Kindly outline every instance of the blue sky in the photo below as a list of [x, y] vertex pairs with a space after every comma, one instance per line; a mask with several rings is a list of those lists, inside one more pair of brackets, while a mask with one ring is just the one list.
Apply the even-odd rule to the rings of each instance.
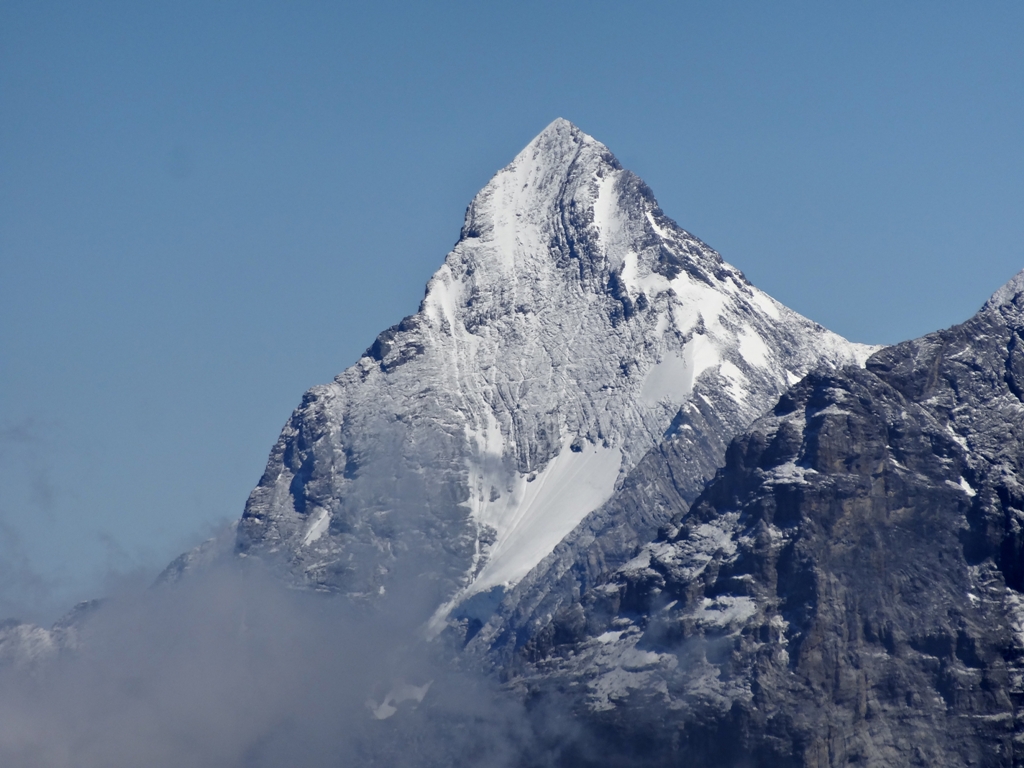
[[570, 2], [464, 3], [49, 3], [0, 1], [0, 582], [0, 611], [47, 619], [73, 600], [97, 594], [110, 573], [151, 572], [241, 510], [281, 426], [306, 389], [351, 365], [379, 331], [415, 310], [426, 282], [457, 237], [465, 206], [485, 181], [553, 118], [565, 116], [602, 141], [652, 187], [664, 210], [782, 302], [856, 341], [891, 343], [962, 321], [1024, 264], [1024, 5], [1017, 3], [634, 3]]

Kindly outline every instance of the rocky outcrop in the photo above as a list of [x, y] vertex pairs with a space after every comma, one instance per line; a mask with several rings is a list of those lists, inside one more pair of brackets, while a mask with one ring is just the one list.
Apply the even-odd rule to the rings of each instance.
[[513, 684], [539, 698], [567, 692], [583, 717], [600, 726], [574, 761], [594, 765], [628, 764], [639, 748], [645, 765], [755, 766], [1012, 766], [1024, 764], [1021, 703], [1024, 695], [1021, 523], [1024, 519], [1024, 402], [1021, 397], [1024, 272], [965, 324], [878, 352], [863, 369], [811, 374], [783, 396], [774, 409], [729, 446], [724, 467], [681, 520], [603, 583], [593, 586], [552, 623], [559, 628], [548, 647], [520, 665]]

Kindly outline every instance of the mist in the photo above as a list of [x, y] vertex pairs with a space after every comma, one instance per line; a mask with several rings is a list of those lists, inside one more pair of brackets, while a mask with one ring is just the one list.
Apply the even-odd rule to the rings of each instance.
[[73, 646], [52, 658], [0, 672], [0, 764], [10, 767], [209, 766], [469, 765], [473, 766], [553, 765], [572, 726], [554, 712], [533, 712], [484, 674], [455, 668], [442, 644], [420, 640], [421, 603], [413, 589], [364, 606], [343, 598], [288, 587], [271, 568], [254, 561], [232, 560], [186, 576], [176, 583], [123, 591], [79, 612]]

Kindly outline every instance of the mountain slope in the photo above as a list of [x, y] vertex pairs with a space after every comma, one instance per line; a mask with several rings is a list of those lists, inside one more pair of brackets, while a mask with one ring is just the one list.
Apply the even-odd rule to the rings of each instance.
[[316, 587], [369, 598], [415, 580], [434, 614], [434, 632], [459, 603], [483, 616], [611, 495], [637, 463], [671, 431], [693, 451], [694, 467], [679, 483], [693, 497], [718, 460], [707, 461], [704, 445], [721, 445], [769, 406], [786, 386], [817, 366], [837, 367], [866, 357], [868, 348], [848, 342], [780, 305], [748, 283], [741, 273], [663, 214], [646, 185], [617, 162], [608, 149], [565, 120], [555, 120], [485, 187], [470, 204], [459, 241], [429, 283], [419, 311], [381, 334], [360, 360], [329, 384], [311, 389], [285, 427], [238, 526], [236, 549], [241, 555], [283, 558], [301, 581]]
[[593, 759], [581, 758], [579, 764], [622, 765], [642, 745], [647, 765], [731, 766], [948, 765], [1015, 766], [1023, 764], [1024, 611], [1024, 271], [964, 324], [880, 351], [862, 368], [813, 373], [786, 393], [772, 410], [729, 446], [725, 465], [683, 518], [602, 583], [591, 586], [567, 615], [553, 619], [561, 632], [543, 653], [520, 665], [516, 685], [534, 694], [571, 690], [578, 710], [607, 736]]

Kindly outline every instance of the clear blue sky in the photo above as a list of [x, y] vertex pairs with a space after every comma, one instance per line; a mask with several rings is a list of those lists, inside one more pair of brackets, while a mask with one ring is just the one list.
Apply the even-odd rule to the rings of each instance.
[[1024, 262], [1024, 3], [636, 3], [566, 2], [458, 3], [149, 2], [56, 4], [0, 1], [0, 612], [47, 618], [74, 599], [95, 595], [106, 573], [155, 569], [241, 510], [282, 424], [305, 390], [351, 365], [379, 331], [415, 310], [426, 282], [457, 237], [465, 207], [477, 189], [553, 118], [563, 115], [605, 143], [652, 187], [664, 210], [778, 299], [854, 341], [895, 342], [964, 320]]

